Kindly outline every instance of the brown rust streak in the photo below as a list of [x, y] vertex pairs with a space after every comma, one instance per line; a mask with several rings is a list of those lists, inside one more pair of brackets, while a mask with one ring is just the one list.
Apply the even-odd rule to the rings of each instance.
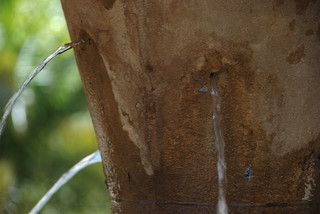
[[302, 44], [298, 46], [294, 51], [290, 52], [286, 59], [289, 64], [296, 64], [300, 63], [302, 59], [305, 55], [304, 51], [305, 49], [305, 48], [304, 44]]
[[[87, 38], [91, 41], [86, 45], [75, 49], [76, 58], [78, 63], [87, 98], [88, 98], [90, 111], [94, 122], [96, 132], [99, 142], [100, 150], [105, 152], [104, 156], [106, 161], [104, 170], [108, 180], [109, 187], [116, 199], [125, 198], [135, 200], [142, 197], [150, 199], [154, 199], [153, 194], [153, 185], [152, 178], [146, 174], [141, 164], [140, 151], [129, 138], [128, 133], [123, 129], [118, 109], [118, 105], [116, 101], [113, 93], [110, 79], [104, 63], [98, 52], [99, 48], [86, 32], [80, 32], [80, 38]], [[115, 63], [117, 59], [116, 57], [110, 57], [110, 62]], [[112, 49], [112, 41], [108, 46]], [[130, 183], [128, 180], [128, 172], [130, 175]], [[126, 116], [127, 112], [121, 112]], [[130, 154], [125, 152], [130, 150]], [[142, 180], [144, 185], [140, 184]]]
[[[253, 82], [258, 80], [255, 74], [255, 70], [251, 63], [253, 53], [250, 47], [247, 43], [236, 43], [232, 41], [226, 41], [220, 38], [215, 38], [222, 41], [221, 49], [214, 50], [206, 57], [209, 66], [215, 67], [220, 65], [222, 69], [219, 73], [218, 88], [222, 96], [222, 112], [223, 128], [226, 145], [227, 175], [227, 201], [241, 201], [247, 203], [251, 201], [262, 203], [277, 201], [281, 201], [286, 202], [291, 200], [291, 195], [296, 195], [296, 201], [300, 200], [304, 194], [304, 190], [300, 184], [303, 180], [298, 180], [307, 164], [301, 163], [298, 160], [309, 157], [309, 152], [303, 150], [295, 151], [283, 157], [279, 157], [271, 155], [270, 147], [272, 143], [272, 139], [267, 139], [265, 131], [252, 113], [253, 104], [251, 102], [255, 99], [251, 96], [256, 89]], [[277, 78], [269, 73], [264, 84], [270, 85], [267, 93], [269, 93], [266, 99], [276, 99], [277, 105], [280, 109], [284, 101], [279, 88]], [[243, 174], [246, 168], [250, 163], [253, 167], [254, 173], [254, 177], [250, 184], [251, 188], [248, 188], [248, 182], [243, 178]], [[283, 195], [283, 191], [290, 191], [289, 195]]]
[[[241, 182], [245, 168], [251, 163], [255, 168], [260, 163], [256, 159], [257, 142], [264, 140], [264, 133], [255, 120], [250, 110], [251, 106], [249, 95], [250, 95], [254, 78], [254, 71], [251, 67], [250, 63], [252, 56], [252, 52], [246, 43], [238, 44], [231, 42], [223, 47], [229, 47], [227, 57], [233, 64], [226, 65], [225, 81], [227, 82], [218, 90], [222, 91], [222, 99], [223, 127], [226, 144], [227, 174], [228, 186], [231, 187], [227, 195], [228, 200], [235, 201], [242, 197], [237, 193], [242, 192], [245, 196], [243, 199], [244, 201], [248, 200], [255, 194], [250, 194], [250, 190], [245, 187], [245, 183]], [[239, 190], [236, 192], [232, 190], [238, 189]]]

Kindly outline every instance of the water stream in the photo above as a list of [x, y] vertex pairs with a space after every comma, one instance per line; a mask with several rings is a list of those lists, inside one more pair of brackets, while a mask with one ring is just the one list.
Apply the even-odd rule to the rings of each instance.
[[84, 158], [79, 162], [73, 166], [70, 170], [63, 174], [59, 179], [50, 189], [41, 199], [34, 207], [29, 213], [30, 214], [35, 214], [39, 213], [41, 209], [45, 206], [52, 196], [66, 183], [72, 178], [80, 171], [85, 168], [93, 164], [101, 162], [101, 156], [99, 151], [97, 151], [89, 155]]
[[75, 46], [81, 43], [83, 43], [83, 39], [82, 41], [68, 43], [61, 46], [57, 49], [38, 65], [29, 75], [24, 81], [21, 86], [15, 94], [10, 98], [5, 107], [3, 112], [4, 112], [0, 122], [0, 138], [1, 136], [7, 119], [10, 114], [11, 113], [14, 106], [19, 98], [34, 78], [36, 76], [41, 72], [50, 61], [59, 55], [69, 50]]
[[211, 95], [213, 99], [213, 110], [212, 117], [213, 129], [215, 137], [215, 145], [217, 153], [217, 162], [218, 184], [218, 196], [217, 213], [220, 214], [227, 214], [228, 212], [228, 208], [225, 197], [225, 183], [226, 171], [225, 154], [224, 150], [225, 144], [222, 133], [221, 126], [221, 98], [218, 92], [215, 78], [213, 75], [211, 82], [212, 87], [211, 91]]

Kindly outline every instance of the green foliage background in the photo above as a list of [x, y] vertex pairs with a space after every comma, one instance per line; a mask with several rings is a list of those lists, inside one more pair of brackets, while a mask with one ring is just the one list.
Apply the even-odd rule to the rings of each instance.
[[[62, 174], [82, 158], [96, 150], [97, 146], [86, 103], [72, 51], [57, 58], [36, 78], [20, 100], [8, 122], [0, 141], [0, 213], [27, 213]], [[1, 113], [9, 98], [35, 66], [60, 45], [69, 42], [69, 38], [66, 25], [59, 0], [0, 0], [0, 101]], [[49, 202], [42, 213], [110, 213], [110, 199], [106, 192], [106, 188], [101, 164], [96, 164], [79, 173], [72, 181], [64, 186]]]

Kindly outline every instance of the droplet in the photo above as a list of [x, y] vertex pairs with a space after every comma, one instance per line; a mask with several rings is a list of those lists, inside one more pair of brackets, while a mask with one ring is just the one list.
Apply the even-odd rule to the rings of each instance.
[[204, 86], [202, 87], [198, 90], [200, 93], [207, 93], [208, 91], [208, 90], [207, 86]]
[[246, 169], [244, 175], [244, 177], [250, 181], [252, 179], [253, 175], [253, 170], [251, 165], [249, 165]]
[[212, 115], [212, 119], [215, 120], [217, 118], [217, 114], [214, 112]]
[[216, 90], [212, 90], [211, 92], [211, 96], [215, 96], [215, 97], [219, 96], [218, 92]]

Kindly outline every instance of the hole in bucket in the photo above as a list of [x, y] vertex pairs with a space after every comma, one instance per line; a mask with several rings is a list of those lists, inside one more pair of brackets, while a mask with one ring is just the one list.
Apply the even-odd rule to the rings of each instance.
[[115, 0], [100, 0], [100, 1], [107, 10], [108, 10], [112, 9], [113, 5], [115, 2]]
[[79, 37], [78, 36], [78, 41], [84, 41], [82, 42], [88, 45], [93, 45], [94, 43], [93, 39], [92, 39], [88, 33], [84, 30], [80, 30]]

